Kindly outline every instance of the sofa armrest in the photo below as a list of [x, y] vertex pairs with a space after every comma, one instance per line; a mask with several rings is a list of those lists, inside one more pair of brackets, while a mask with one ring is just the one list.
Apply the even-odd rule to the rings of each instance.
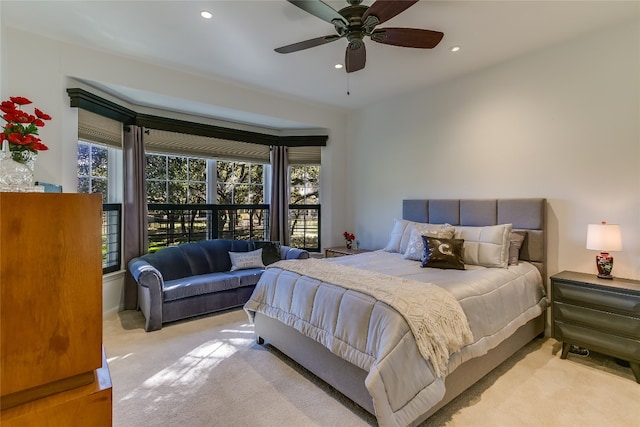
[[146, 320], [145, 327], [146, 332], [161, 329], [162, 325], [162, 294], [164, 285], [164, 281], [161, 273], [153, 266], [143, 259], [139, 258], [134, 258], [129, 262], [128, 267], [130, 272], [138, 285], [138, 304], [143, 313]]
[[281, 249], [281, 260], [302, 259], [307, 259], [310, 257], [309, 252], [303, 249], [295, 248], [288, 246], [282, 245], [280, 249]]

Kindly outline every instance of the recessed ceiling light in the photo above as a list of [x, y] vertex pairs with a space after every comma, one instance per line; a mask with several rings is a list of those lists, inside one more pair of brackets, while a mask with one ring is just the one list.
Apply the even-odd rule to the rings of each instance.
[[455, 52], [457, 52], [461, 49], [460, 46], [452, 46], [450, 49], [450, 51]]
[[207, 19], [211, 19], [212, 18], [212, 14], [209, 11], [203, 10], [200, 14], [203, 18]]
[[343, 65], [341, 64], [336, 64], [334, 67], [337, 69], [342, 69], [343, 67]]

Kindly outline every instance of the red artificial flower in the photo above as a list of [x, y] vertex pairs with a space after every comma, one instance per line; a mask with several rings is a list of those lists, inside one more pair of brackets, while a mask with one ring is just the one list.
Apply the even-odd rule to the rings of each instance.
[[[34, 110], [37, 117], [43, 120], [51, 120], [51, 116], [43, 112], [37, 108], [34, 109], [36, 110]], [[44, 126], [43, 124], [42, 126]]]
[[16, 110], [16, 107], [14, 103], [9, 101], [3, 101], [0, 105], [1, 105], [2, 111], [7, 112]]
[[28, 99], [27, 98], [18, 96], [19, 97], [10, 97], [10, 100], [14, 103], [20, 105], [25, 105], [30, 104], [33, 102]]
[[8, 140], [11, 152], [29, 151], [36, 152], [40, 150], [48, 150], [48, 148], [38, 136], [38, 128], [45, 126], [45, 120], [51, 120], [51, 117], [38, 108], [34, 108], [34, 114], [29, 114], [18, 107], [33, 103], [25, 97], [10, 97], [9, 100], [2, 101], [0, 104], [0, 111], [4, 114], [0, 117], [7, 122], [1, 132], [5, 140]]
[[19, 145], [26, 145], [30, 142], [25, 143], [24, 141], [24, 137], [20, 133], [14, 132], [15, 133], [10, 133], [7, 137], [8, 141], [11, 143]]
[[346, 231], [343, 234], [344, 238], [347, 240], [351, 241], [355, 239], [355, 235], [352, 233], [350, 233]]
[[14, 114], [8, 112], [4, 114], [3, 117], [7, 122], [16, 122], [18, 121], [18, 117]]
[[39, 141], [37, 141], [32, 144], [30, 148], [35, 150], [42, 151], [48, 150], [48, 147], [44, 144]]

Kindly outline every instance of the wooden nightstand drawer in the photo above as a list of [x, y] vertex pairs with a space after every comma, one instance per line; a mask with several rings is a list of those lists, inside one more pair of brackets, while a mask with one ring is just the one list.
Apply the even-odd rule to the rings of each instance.
[[553, 301], [573, 301], [611, 310], [618, 310], [633, 314], [640, 316], [640, 296], [617, 292], [609, 291], [603, 288], [601, 289], [570, 284], [565, 282], [555, 281], [553, 288]]
[[631, 317], [612, 313], [573, 305], [560, 302], [555, 302], [553, 305], [554, 316], [556, 321], [568, 323], [576, 323], [615, 333], [619, 335], [625, 335], [634, 338], [640, 337], [640, 318]]
[[640, 362], [640, 341], [594, 330], [595, 329], [560, 322], [556, 322], [555, 327], [556, 338], [562, 341], [578, 343], [595, 351], [599, 351], [608, 354], [636, 363]]

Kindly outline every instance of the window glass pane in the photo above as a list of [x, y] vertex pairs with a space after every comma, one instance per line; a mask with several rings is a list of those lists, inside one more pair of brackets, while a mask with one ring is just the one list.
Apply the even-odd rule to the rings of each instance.
[[233, 203], [236, 204], [248, 204], [249, 202], [249, 197], [248, 199], [249, 191], [249, 186], [244, 184], [239, 184], [235, 186], [234, 191]]
[[251, 165], [251, 172], [250, 179], [251, 183], [256, 184], [262, 184], [263, 182], [263, 165]]
[[78, 190], [77, 188], [78, 193], [89, 193], [90, 191], [90, 178], [86, 177], [81, 177], [79, 178], [78, 179]]
[[182, 204], [187, 202], [187, 191], [188, 185], [184, 182], [173, 182], [169, 181], [169, 186], [168, 203]]
[[188, 203], [193, 204], [206, 204], [206, 182], [201, 183], [193, 183], [189, 184], [189, 198]]
[[243, 163], [234, 163], [234, 183], [249, 183], [249, 168], [247, 164]]
[[264, 203], [264, 199], [263, 186], [259, 185], [252, 185], [248, 188], [250, 188], [250, 196], [249, 203], [252, 204], [262, 204]]
[[319, 204], [319, 166], [292, 166], [290, 169], [290, 179], [291, 183], [290, 198], [290, 204]]
[[166, 179], [166, 156], [147, 154], [146, 157], [146, 173], [147, 179]]
[[106, 179], [100, 178], [92, 178], [91, 181], [91, 193], [98, 193], [103, 195], [103, 201], [104, 203], [107, 199], [107, 183]]
[[167, 203], [166, 181], [147, 181], [147, 185], [148, 203]]
[[91, 146], [91, 163], [92, 175], [94, 176], [107, 177], [107, 161], [108, 159], [107, 150], [104, 148], [96, 146]]
[[[90, 148], [88, 144], [79, 142], [78, 145], [78, 176], [89, 176], [90, 172]], [[87, 192], [89, 191], [79, 191], [80, 192]], [[88, 190], [88, 182], [86, 186]]]
[[168, 180], [187, 180], [187, 159], [183, 157], [168, 157]]
[[190, 159], [189, 166], [189, 177], [191, 181], [206, 181], [206, 160], [202, 159]]
[[228, 183], [221, 183], [219, 182], [217, 186], [217, 204], [233, 204], [233, 185]]
[[217, 182], [231, 182], [232, 180], [233, 163], [224, 161], [217, 160]]

